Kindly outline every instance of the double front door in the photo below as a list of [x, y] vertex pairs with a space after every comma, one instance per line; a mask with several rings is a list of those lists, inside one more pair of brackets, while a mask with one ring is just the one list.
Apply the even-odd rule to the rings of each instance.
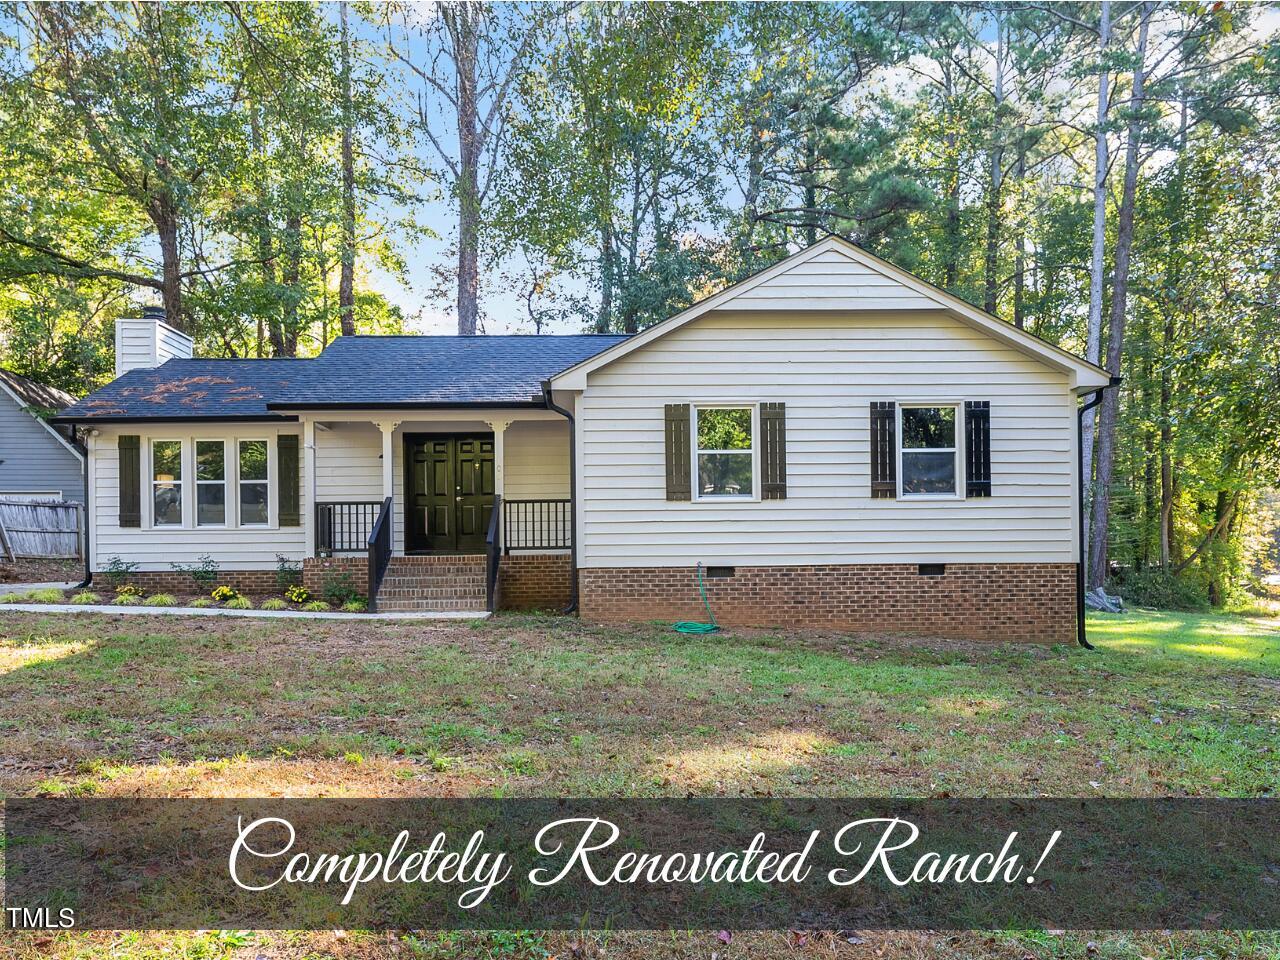
[[405, 550], [411, 553], [480, 553], [485, 551], [485, 540], [494, 502], [494, 442], [491, 435], [410, 435], [405, 436], [407, 476]]

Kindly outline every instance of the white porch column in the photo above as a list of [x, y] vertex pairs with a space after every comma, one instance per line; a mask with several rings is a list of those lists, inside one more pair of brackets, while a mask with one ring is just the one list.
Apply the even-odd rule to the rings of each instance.
[[505, 429], [513, 422], [510, 420], [486, 420], [487, 425], [492, 429], [494, 436], [494, 478], [495, 496], [504, 497], [504, 475], [505, 471], [504, 460], [504, 441]]
[[394, 478], [393, 435], [396, 428], [400, 425], [400, 421], [378, 421], [377, 425], [381, 431], [382, 447], [382, 493], [383, 499], [394, 496]]
[[309, 558], [316, 556], [316, 531], [315, 526], [316, 512], [316, 434], [314, 420], [303, 419], [303, 484], [305, 493], [304, 504], [305, 515], [302, 519], [305, 533], [305, 556]]

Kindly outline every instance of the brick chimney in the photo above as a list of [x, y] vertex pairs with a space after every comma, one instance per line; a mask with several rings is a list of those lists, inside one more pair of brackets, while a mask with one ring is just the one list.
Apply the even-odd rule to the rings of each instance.
[[192, 358], [193, 352], [193, 339], [167, 323], [163, 308], [154, 306], [143, 307], [140, 318], [122, 318], [117, 320], [115, 326], [115, 373], [117, 378], [132, 369], [156, 367], [170, 359]]

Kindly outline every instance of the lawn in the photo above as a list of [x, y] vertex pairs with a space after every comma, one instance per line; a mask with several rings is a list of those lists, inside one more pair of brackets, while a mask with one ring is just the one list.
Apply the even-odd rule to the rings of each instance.
[[[10, 796], [41, 794], [208, 796], [612, 795], [851, 796], [1028, 796], [1271, 795], [1280, 779], [1280, 621], [1156, 613], [1094, 617], [1090, 630], [1099, 650], [748, 631], [685, 637], [658, 625], [605, 629], [557, 618], [507, 617], [472, 624], [320, 623], [78, 617], [0, 612], [0, 792]], [[12, 951], [94, 956], [712, 956], [1076, 956], [1085, 953], [1087, 936], [833, 933], [738, 934], [728, 945], [713, 933], [602, 935], [141, 934], [14, 938]], [[1276, 937], [1227, 934], [1095, 937], [1095, 956], [1280, 956]]]

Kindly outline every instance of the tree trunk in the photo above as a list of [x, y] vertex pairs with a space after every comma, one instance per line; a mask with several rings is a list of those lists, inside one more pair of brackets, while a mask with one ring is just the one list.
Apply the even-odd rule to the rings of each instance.
[[[340, 334], [348, 336], [355, 334], [354, 309], [354, 270], [356, 255], [355, 198], [353, 147], [353, 115], [351, 85], [351, 57], [348, 18], [348, 3], [344, 0], [339, 4], [341, 31], [341, 73], [343, 121], [341, 149], [342, 163], [342, 202], [343, 206], [339, 295]], [[291, 328], [289, 336], [296, 344], [296, 323]]]
[[606, 219], [600, 224], [601, 295], [600, 308], [596, 323], [596, 333], [607, 333], [611, 330], [613, 306], [613, 283], [614, 279], [613, 260], [613, 235], [611, 223]]
[[[268, 193], [265, 181], [265, 173], [260, 173], [255, 182], [258, 206], [256, 238], [263, 282], [270, 289], [276, 286], [275, 267], [272, 243]], [[284, 356], [284, 343], [278, 317], [273, 309], [271, 317], [267, 318], [260, 311], [257, 316], [257, 324], [255, 356], [264, 357], [264, 334], [270, 338], [271, 355]], [[258, 106], [254, 104], [249, 113], [252, 147], [258, 161], [259, 170], [265, 171], [267, 165]]]
[[944, 288], [952, 293], [958, 283], [958, 269], [960, 245], [960, 171], [957, 153], [957, 137], [952, 128], [954, 123], [954, 81], [950, 64], [944, 64], [944, 114], [947, 131], [945, 135], [947, 189], [946, 196], [946, 240], [944, 278]]
[[[1121, 203], [1118, 217], [1106, 365], [1109, 372], [1118, 376], [1121, 370], [1136, 197], [1136, 188], [1143, 121], [1140, 115], [1144, 101], [1145, 58], [1152, 5], [1145, 2], [1141, 9], [1141, 20], [1133, 76]], [[1107, 532], [1109, 519], [1110, 487], [1113, 469], [1115, 436], [1119, 406], [1118, 390], [1104, 392], [1099, 416], [1097, 454], [1097, 480], [1091, 522], [1089, 585], [1091, 589], [1101, 587], [1105, 580], [1107, 564]]]
[[441, 15], [449, 28], [456, 67], [458, 162], [456, 189], [459, 212], [459, 231], [457, 261], [457, 292], [458, 334], [475, 335], [477, 331], [478, 307], [478, 270], [480, 227], [479, 168], [481, 146], [478, 114], [477, 87], [478, 38], [474, 12], [468, 4], [450, 5], [441, 6]]
[[300, 327], [298, 316], [298, 306], [305, 292], [301, 289], [301, 263], [302, 257], [301, 214], [291, 210], [286, 217], [285, 238], [286, 249], [282, 280], [286, 289], [282, 317], [283, 336], [282, 355], [289, 357], [296, 356]]
[[183, 309], [180, 247], [178, 235], [178, 216], [176, 206], [167, 192], [153, 194], [148, 205], [150, 218], [156, 230], [162, 259], [162, 301], [168, 323], [188, 333]]
[[998, 270], [1004, 149], [1002, 135], [1002, 112], [1004, 100], [1004, 88], [1005, 30], [999, 13], [997, 13], [997, 47], [993, 88], [993, 114], [992, 143], [989, 159], [990, 176], [987, 201], [987, 220], [984, 265], [984, 311], [995, 315], [997, 305], [998, 285], [997, 274]]
[[816, 138], [816, 119], [814, 126], [806, 135], [805, 150], [804, 195], [804, 205], [806, 209], [804, 231], [806, 246], [812, 246], [817, 240], [817, 227], [816, 170], [817, 161]]
[[[1102, 62], [1099, 70], [1095, 142], [1095, 160], [1093, 228], [1090, 279], [1090, 297], [1086, 343], [1086, 359], [1095, 364], [1100, 362], [1102, 317], [1105, 274], [1106, 186], [1109, 158], [1106, 124], [1109, 111], [1109, 94], [1110, 77], [1105, 58], [1109, 48], [1111, 35], [1110, 1], [1101, 0], [1098, 54]], [[1085, 486], [1092, 490], [1095, 425], [1096, 414], [1091, 412], [1084, 417], [1081, 441]], [[1091, 510], [1092, 498], [1080, 506], [1085, 510]]]

